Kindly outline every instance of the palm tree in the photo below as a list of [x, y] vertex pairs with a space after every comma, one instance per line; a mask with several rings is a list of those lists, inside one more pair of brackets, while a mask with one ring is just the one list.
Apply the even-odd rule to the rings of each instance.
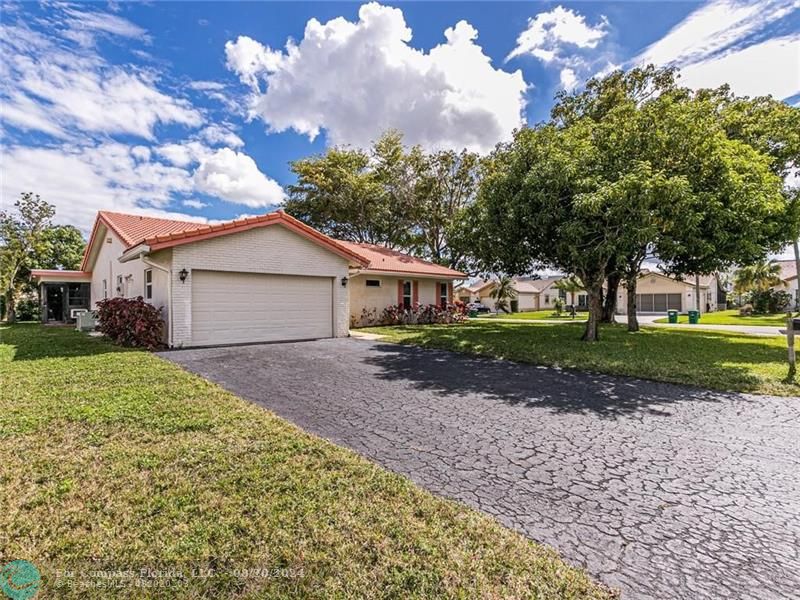
[[509, 306], [509, 301], [516, 299], [518, 295], [513, 279], [509, 276], [503, 276], [500, 277], [489, 295], [495, 300], [496, 310], [501, 310], [507, 313], [511, 313]]
[[765, 291], [770, 288], [781, 284], [781, 266], [773, 261], [763, 261], [742, 267], [734, 274], [733, 281], [734, 289], [739, 295], [749, 291]]
[[[570, 295], [571, 301], [571, 305], [575, 308], [575, 294], [585, 289], [579, 279], [573, 275], [568, 276], [570, 277], [565, 277], [554, 284], [557, 289], [561, 290]], [[574, 310], [573, 312], [573, 318], [574, 316]]]

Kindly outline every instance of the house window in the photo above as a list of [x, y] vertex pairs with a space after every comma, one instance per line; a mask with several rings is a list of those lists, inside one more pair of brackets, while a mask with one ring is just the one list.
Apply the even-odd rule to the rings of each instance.
[[103, 278], [102, 283], [102, 295], [103, 299], [107, 299], [108, 297], [108, 289], [107, 280]]
[[124, 295], [123, 284], [123, 276], [119, 274], [116, 278], [116, 292], [118, 296], [122, 296]]
[[439, 283], [439, 299], [441, 308], [446, 308], [449, 302], [448, 287], [448, 283]]
[[559, 289], [558, 295], [561, 300], [566, 301], [567, 297], [567, 293], [566, 290], [562, 289]]
[[144, 271], [144, 297], [148, 300], [152, 299], [153, 286], [152, 279], [152, 269], [148, 269]]
[[547, 294], [545, 294], [544, 297], [544, 302], [545, 304], [549, 304], [550, 302], [550, 296]]
[[403, 281], [403, 309], [411, 309], [412, 305], [412, 281]]
[[373, 280], [367, 279], [365, 283], [366, 287], [379, 287], [382, 285], [381, 284], [380, 280]]

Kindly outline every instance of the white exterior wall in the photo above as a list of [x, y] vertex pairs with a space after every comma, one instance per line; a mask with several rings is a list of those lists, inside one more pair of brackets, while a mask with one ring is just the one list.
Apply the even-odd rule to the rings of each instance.
[[[96, 308], [97, 302], [103, 299], [103, 280], [107, 281], [107, 290], [108, 298], [119, 297], [134, 298], [145, 295], [144, 287], [145, 283], [144, 272], [151, 267], [145, 264], [142, 259], [136, 259], [122, 264], [119, 260], [126, 248], [121, 239], [111, 230], [105, 228], [105, 233], [99, 237], [98, 242], [100, 246], [96, 259], [92, 268], [91, 289], [91, 296], [92, 308]], [[156, 307], [161, 309], [161, 315], [168, 327], [168, 311], [167, 274], [153, 267], [153, 298], [147, 301]], [[116, 282], [119, 275], [123, 276], [123, 290], [120, 295], [116, 289]], [[158, 259], [159, 263], [168, 263], [169, 253], [166, 252], [166, 262], [163, 257]]]
[[[333, 329], [335, 337], [346, 337], [349, 333], [349, 304], [348, 287], [341, 286], [341, 279], [348, 276], [348, 261], [313, 242], [280, 225], [272, 225], [201, 241], [175, 246], [172, 251], [173, 347], [191, 346], [192, 316], [192, 269], [332, 277], [333, 281]], [[190, 272], [185, 282], [180, 282], [179, 273], [183, 268]], [[286, 310], [302, 310], [302, 306], [287, 306]]]
[[518, 307], [519, 311], [531, 311], [538, 310], [538, 294], [534, 293], [524, 292], [526, 293], [519, 293], [517, 298], [518, 302]]
[[[682, 312], [696, 309], [695, 296], [695, 288], [693, 282], [689, 280], [679, 281], [672, 280], [659, 276], [646, 276], [638, 280], [636, 294], [682, 294]], [[717, 310], [716, 301], [716, 290], [700, 285], [700, 313], [708, 312], [706, 304], [710, 304], [711, 311]], [[617, 314], [627, 314], [627, 289], [621, 285], [617, 301]]]
[[[350, 295], [350, 325], [355, 326], [363, 326], [369, 324], [362, 319], [365, 310], [379, 319], [385, 308], [389, 306], [398, 304], [398, 281], [416, 281], [418, 288], [418, 296], [417, 300], [419, 304], [439, 304], [439, 296], [436, 283], [448, 283], [452, 284], [452, 280], [442, 279], [415, 278], [409, 275], [405, 276], [387, 276], [363, 272], [352, 277], [349, 282], [348, 287]], [[366, 280], [379, 280], [381, 283], [380, 287], [366, 287]]]

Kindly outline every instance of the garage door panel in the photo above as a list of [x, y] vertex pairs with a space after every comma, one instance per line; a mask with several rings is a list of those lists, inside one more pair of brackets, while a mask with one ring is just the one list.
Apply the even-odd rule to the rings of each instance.
[[193, 271], [192, 276], [192, 344], [197, 345], [239, 343], [332, 337], [332, 278], [284, 275], [237, 273], [213, 271]]

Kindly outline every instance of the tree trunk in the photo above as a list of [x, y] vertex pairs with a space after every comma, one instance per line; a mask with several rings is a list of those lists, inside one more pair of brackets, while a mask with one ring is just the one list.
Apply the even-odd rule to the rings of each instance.
[[636, 298], [638, 276], [638, 272], [635, 276], [626, 278], [627, 302], [627, 324], [629, 332], [636, 332], [640, 329], [638, 321]]
[[793, 243], [794, 257], [795, 261], [796, 273], [797, 278], [796, 281], [797, 288], [795, 291], [795, 310], [800, 312], [800, 246], [796, 238]]
[[[601, 320], [603, 311], [602, 296], [602, 277], [589, 284], [590, 283], [586, 283], [586, 288], [589, 313], [588, 318], [582, 340], [592, 342], [599, 341], [599, 324]], [[583, 282], [589, 282], [588, 278], [582, 277]]]
[[603, 304], [603, 312], [601, 321], [604, 323], [614, 323], [617, 304], [617, 297], [619, 286], [621, 279], [621, 274], [614, 272], [607, 277], [607, 288]]
[[6, 319], [8, 323], [12, 323], [16, 322], [16, 316], [15, 312], [16, 304], [15, 290], [11, 288], [6, 291], [5, 297], [5, 301]]
[[696, 309], [698, 313], [702, 312], [701, 308], [700, 293], [700, 277], [698, 273], [695, 277], [695, 299]]

